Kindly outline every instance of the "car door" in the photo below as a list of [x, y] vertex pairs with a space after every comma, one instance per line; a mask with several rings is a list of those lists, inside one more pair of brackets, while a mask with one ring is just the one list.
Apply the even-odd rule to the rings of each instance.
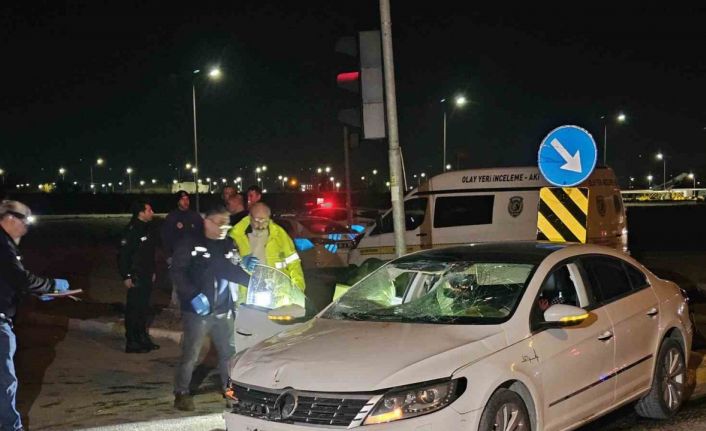
[[284, 305], [295, 304], [310, 308], [314, 306], [299, 289], [293, 286], [289, 277], [277, 269], [261, 265], [257, 265], [250, 278], [245, 302], [239, 305], [236, 312], [235, 329], [235, 340], [237, 352], [246, 349], [286, 329], [291, 328], [296, 325], [284, 325], [273, 322], [268, 317], [268, 312], [273, 309]]
[[[614, 366], [615, 343], [612, 336], [613, 324], [605, 307], [598, 306], [595, 296], [588, 286], [580, 266], [571, 260], [555, 267], [544, 280], [532, 312], [531, 324], [534, 331], [531, 344], [536, 359], [540, 365], [543, 399], [544, 425], [546, 430], [562, 429], [607, 407], [613, 402], [615, 380], [605, 381], [605, 376], [610, 374]], [[578, 306], [590, 312], [590, 317], [580, 325], [562, 328], [538, 329], [538, 322], [543, 321], [542, 301], [546, 307], [559, 303]]]
[[622, 259], [608, 256], [591, 256], [582, 259], [591, 284], [599, 292], [600, 300], [607, 310], [614, 324], [614, 333], [616, 341], [616, 399], [620, 401], [646, 390], [650, 385], [658, 342], [659, 326], [659, 308], [658, 299], [643, 273]]

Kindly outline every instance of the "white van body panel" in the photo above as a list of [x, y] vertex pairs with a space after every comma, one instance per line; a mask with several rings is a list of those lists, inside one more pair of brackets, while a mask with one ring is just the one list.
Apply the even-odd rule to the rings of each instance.
[[[524, 167], [493, 168], [448, 172], [430, 178], [428, 182], [413, 190], [405, 196], [405, 209], [408, 228], [405, 235], [407, 252], [477, 242], [520, 240], [536, 240], [539, 197], [539, 190], [543, 187], [554, 187], [543, 178], [536, 166]], [[595, 169], [589, 178], [578, 186], [589, 188], [589, 205], [587, 223], [587, 242], [609, 246], [627, 252], [627, 234], [625, 211], [615, 175], [610, 168], [600, 167]], [[375, 225], [367, 228], [364, 236], [356, 248], [352, 250], [349, 259], [350, 264], [359, 265], [369, 259], [389, 260], [395, 258], [394, 234], [391, 230], [391, 214], [391, 209], [383, 215], [383, 232]], [[461, 221], [447, 216], [448, 212], [465, 205], [474, 208], [474, 221]], [[410, 207], [423, 207], [425, 212], [422, 217], [413, 218], [414, 210], [410, 211]]]

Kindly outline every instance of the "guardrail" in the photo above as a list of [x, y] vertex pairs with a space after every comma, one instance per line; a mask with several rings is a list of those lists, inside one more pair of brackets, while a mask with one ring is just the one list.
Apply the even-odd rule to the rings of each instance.
[[622, 190], [621, 193], [624, 201], [628, 202], [651, 201], [702, 201], [706, 199], [706, 189], [702, 188], [689, 188], [685, 189], [679, 189], [657, 190], [650, 189], [632, 190]]

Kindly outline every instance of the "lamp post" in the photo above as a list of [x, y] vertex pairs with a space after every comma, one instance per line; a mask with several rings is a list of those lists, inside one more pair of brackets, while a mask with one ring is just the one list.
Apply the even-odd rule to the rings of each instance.
[[[196, 83], [196, 77], [202, 72], [198, 69], [193, 71], [192, 88], [192, 96], [193, 118], [194, 148], [194, 167], [192, 171], [194, 174], [194, 182], [196, 193], [196, 211], [199, 212], [199, 199], [198, 162], [198, 150], [197, 127], [196, 91], [195, 89]], [[218, 67], [214, 67], [207, 74], [209, 79], [217, 80], [223, 75]]]
[[656, 154], [656, 159], [662, 161], [663, 163], [663, 190], [666, 190], [666, 182], [667, 184], [666, 175], [666, 155], [665, 155], [661, 152], [660, 152]]
[[[606, 114], [601, 117], [604, 121], [604, 135], [603, 158], [603, 165], [606, 166], [607, 164], [607, 123], [608, 123]], [[626, 115], [621, 112], [615, 117], [615, 121], [620, 124], [624, 123], [626, 120]]]
[[133, 170], [132, 168], [128, 167], [126, 170], [127, 176], [128, 174], [129, 184], [129, 191], [131, 194], [132, 190], [132, 181], [131, 177]]
[[[90, 167], [90, 187], [94, 194], [95, 194], [95, 190], [93, 172], [93, 164], [91, 164]], [[96, 166], [103, 166], [105, 160], [99, 157], [96, 161]]]
[[[443, 156], [442, 173], [446, 169], [448, 170], [446, 161], [447, 135], [447, 111], [446, 107], [447, 99], [441, 99], [440, 103], [444, 104], [443, 111]], [[467, 103], [467, 99], [462, 95], [457, 95], [453, 101], [455, 107], [463, 107]]]
[[1, 169], [0, 167], [0, 177], [2, 177], [2, 183], [4, 186], [5, 182], [5, 173], [4, 169]]
[[696, 177], [694, 173], [692, 172], [688, 174], [688, 178], [692, 180], [693, 182], [692, 188], [695, 189], [696, 187]]
[[59, 170], [59, 173], [61, 176], [63, 182], [65, 179], [66, 168], [60, 167]]
[[648, 183], [648, 188], [651, 189], [651, 184], [653, 179], [653, 175], [649, 174], [647, 177]]

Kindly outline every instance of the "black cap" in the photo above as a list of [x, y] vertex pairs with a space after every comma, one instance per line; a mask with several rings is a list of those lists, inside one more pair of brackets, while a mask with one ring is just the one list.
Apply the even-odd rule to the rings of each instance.
[[188, 192], [184, 190], [180, 190], [176, 192], [175, 197], [178, 202], [183, 196], [190, 196]]

